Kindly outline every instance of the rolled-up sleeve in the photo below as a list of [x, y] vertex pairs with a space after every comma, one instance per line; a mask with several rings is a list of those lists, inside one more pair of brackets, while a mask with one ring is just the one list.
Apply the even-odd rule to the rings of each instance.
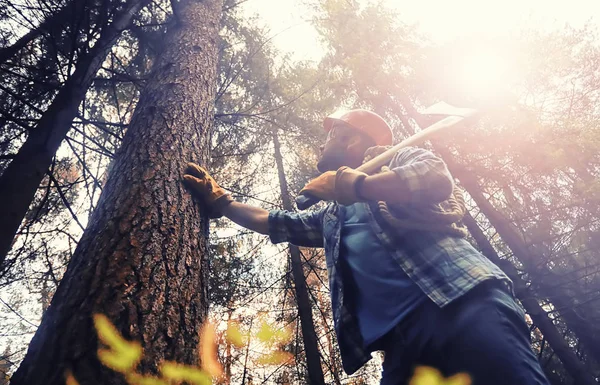
[[268, 219], [270, 240], [274, 243], [288, 242], [298, 246], [307, 247], [323, 247], [322, 217], [324, 209], [318, 211], [295, 213], [279, 210], [270, 211]]
[[394, 157], [390, 163], [390, 168], [398, 177], [399, 183], [402, 183], [410, 193], [410, 202], [416, 205], [431, 204], [439, 203], [449, 198], [452, 193], [454, 181], [445, 163], [431, 152], [424, 149], [412, 147], [408, 147], [400, 150]]

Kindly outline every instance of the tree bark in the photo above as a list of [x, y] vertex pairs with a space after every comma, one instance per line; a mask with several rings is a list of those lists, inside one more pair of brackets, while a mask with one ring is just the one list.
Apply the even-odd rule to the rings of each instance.
[[29, 134], [25, 142], [11, 162], [0, 177], [0, 239], [0, 266], [2, 265], [7, 254], [10, 250], [14, 237], [57, 150], [69, 131], [73, 120], [82, 101], [92, 81], [109, 51], [123, 30], [129, 26], [134, 16], [149, 0], [130, 0], [113, 23], [104, 29], [99, 39], [89, 53], [79, 60], [73, 74], [66, 82], [40, 120], [37, 125]]
[[30, 345], [25, 359], [11, 380], [11, 384], [46, 385], [64, 384], [64, 370], [70, 369], [80, 384], [125, 384], [122, 376], [101, 365], [97, 358], [98, 340], [92, 322], [92, 314], [102, 313], [110, 319], [126, 339], [141, 341], [145, 357], [138, 367], [138, 373], [154, 373], [162, 360], [170, 360], [192, 365], [198, 365], [198, 331], [207, 314], [207, 247], [208, 221], [204, 212], [194, 201], [181, 182], [186, 162], [191, 160], [206, 165], [209, 155], [209, 133], [214, 113], [214, 100], [216, 89], [217, 41], [222, 6], [221, 1], [179, 0], [178, 22], [167, 32], [165, 50], [156, 62], [152, 75], [143, 92], [96, 209], [70, 262], [64, 277]]
[[[305, 351], [310, 382], [313, 385], [325, 385], [324, 377], [320, 361], [318, 346], [318, 339], [315, 330], [311, 307], [299, 249], [297, 246], [290, 244], [289, 246], [294, 284], [301, 326], [303, 342]], [[294, 211], [289, 192], [284, 170], [283, 161], [280, 144], [276, 129], [273, 129], [273, 141], [281, 193], [284, 209], [288, 211]]]
[[525, 281], [520, 277], [516, 268], [508, 261], [500, 259], [497, 253], [477, 223], [468, 212], [462, 220], [475, 240], [481, 251], [487, 258], [502, 269], [514, 283], [515, 293], [521, 302], [535, 324], [542, 333], [552, 348], [563, 364], [567, 372], [571, 375], [574, 380], [576, 385], [593, 385], [598, 383], [594, 380], [593, 375], [583, 364], [569, 346], [549, 317], [529, 290]]

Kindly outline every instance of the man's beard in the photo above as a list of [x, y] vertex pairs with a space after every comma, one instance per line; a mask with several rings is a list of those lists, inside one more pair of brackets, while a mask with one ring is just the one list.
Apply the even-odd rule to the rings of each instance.
[[348, 165], [348, 161], [346, 153], [335, 151], [336, 152], [331, 152], [323, 154], [317, 165], [317, 169], [321, 172], [332, 171], [337, 171], [340, 167]]

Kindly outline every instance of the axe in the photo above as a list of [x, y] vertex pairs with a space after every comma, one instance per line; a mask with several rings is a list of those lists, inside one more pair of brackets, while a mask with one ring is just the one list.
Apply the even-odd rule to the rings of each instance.
[[[421, 115], [431, 115], [444, 116], [446, 117], [422, 130], [360, 166], [356, 169], [367, 174], [371, 174], [377, 171], [383, 166], [389, 163], [398, 150], [410, 146], [419, 144], [433, 137], [437, 132], [456, 125], [462, 122], [466, 119], [475, 115], [477, 110], [468, 108], [458, 108], [450, 105], [444, 102], [439, 102], [429, 107], [422, 112]], [[300, 210], [305, 210], [321, 200], [313, 196], [303, 194], [296, 197], [295, 201], [297, 206]]]

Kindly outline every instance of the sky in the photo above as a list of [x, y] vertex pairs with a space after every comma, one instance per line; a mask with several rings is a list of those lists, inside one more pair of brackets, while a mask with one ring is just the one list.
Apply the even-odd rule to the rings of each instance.
[[[382, 0], [384, 5], [401, 13], [403, 20], [407, 23], [417, 23], [421, 31], [438, 42], [464, 38], [510, 36], [518, 26], [529, 25], [536, 29], [554, 29], [561, 28], [567, 23], [575, 27], [582, 27], [587, 21], [600, 26], [600, 0], [505, 0], [501, 1], [477, 0], [455, 0], [451, 1], [431, 0]], [[264, 24], [270, 28], [275, 37], [273, 41], [280, 50], [292, 53], [294, 59], [318, 59], [322, 52], [318, 46], [318, 34], [309, 24], [310, 13], [305, 0], [248, 0], [243, 5], [243, 10], [249, 14], [256, 14]]]

